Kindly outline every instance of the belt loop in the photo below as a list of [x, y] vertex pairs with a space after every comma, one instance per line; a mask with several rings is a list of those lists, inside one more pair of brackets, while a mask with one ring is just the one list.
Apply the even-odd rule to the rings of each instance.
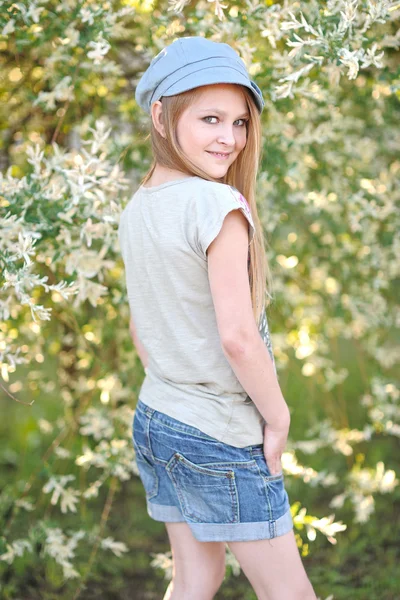
[[146, 414], [150, 417], [152, 417], [155, 411], [156, 410], [152, 408], [147, 405], [146, 404], [145, 410]]
[[154, 413], [155, 411], [156, 410], [150, 407], [139, 397], [138, 400], [137, 405], [141, 404], [140, 405], [140, 410], [142, 410], [146, 415], [151, 417]]

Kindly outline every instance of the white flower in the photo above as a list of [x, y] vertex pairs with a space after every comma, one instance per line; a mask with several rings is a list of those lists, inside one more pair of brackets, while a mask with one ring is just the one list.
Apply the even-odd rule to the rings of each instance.
[[59, 446], [55, 448], [54, 452], [57, 457], [62, 459], [66, 459], [71, 457], [72, 455], [71, 451], [67, 449], [60, 446]]
[[118, 464], [114, 466], [112, 470], [112, 474], [122, 481], [127, 481], [129, 480], [131, 476], [132, 468], [128, 469], [123, 467], [123, 465]]
[[6, 36], [9, 34], [14, 32], [15, 30], [15, 19], [11, 18], [4, 27], [1, 33], [2, 36]]
[[123, 552], [128, 552], [128, 547], [122, 542], [117, 542], [112, 539], [114, 538], [109, 537], [104, 539], [101, 542], [101, 548], [104, 549], [108, 549], [112, 551], [116, 556], [121, 557]]
[[166, 11], [172, 11], [172, 10], [178, 13], [178, 12], [182, 12], [184, 7], [191, 2], [189, 1], [191, 0], [169, 0], [169, 7]]
[[289, 82], [280, 86], [276, 86], [273, 90], [273, 100], [289, 97], [290, 98], [294, 98], [294, 95], [292, 91], [293, 84], [290, 80]]
[[85, 414], [81, 416], [79, 420], [82, 425], [80, 429], [81, 435], [93, 436], [95, 440], [99, 440], [112, 437], [114, 433], [114, 428], [107, 414], [104, 412], [93, 407], [90, 407]]
[[64, 577], [67, 579], [78, 577], [80, 575], [78, 571], [74, 569], [71, 561], [75, 556], [75, 550], [79, 541], [86, 535], [84, 531], [80, 530], [76, 532], [69, 538], [64, 534], [60, 528], [46, 528], [46, 540], [44, 550], [44, 552], [53, 558], [56, 562], [62, 566]]
[[[168, 551], [164, 553], [152, 553], [152, 560], [150, 564], [153, 568], [159, 568], [164, 570], [165, 576], [168, 580], [172, 580], [173, 566], [173, 562], [172, 555], [171, 551]], [[227, 564], [233, 564], [234, 569], [236, 565], [236, 574], [240, 573], [240, 565], [239, 568], [239, 573], [237, 571], [238, 567], [235, 563], [234, 555], [232, 555], [233, 558], [227, 560]]]
[[383, 68], [383, 64], [382, 59], [384, 55], [383, 50], [380, 54], [376, 55], [376, 51], [378, 47], [376, 41], [371, 48], [366, 49], [366, 52], [362, 58], [362, 62], [361, 64], [362, 68], [366, 68], [372, 64], [378, 68]]
[[23, 258], [27, 267], [33, 263], [29, 257], [36, 254], [33, 248], [37, 240], [32, 239], [30, 235], [24, 234], [19, 231], [18, 238], [18, 242], [14, 246], [14, 250], [16, 258]]
[[26, 551], [31, 552], [33, 551], [31, 543], [27, 540], [22, 539], [20, 540], [16, 540], [10, 544], [6, 544], [7, 551], [0, 556], [0, 560], [9, 563], [7, 564], [12, 564], [15, 558], [23, 555]]
[[370, 516], [374, 511], [375, 503], [374, 499], [372, 495], [364, 496], [360, 494], [353, 494], [352, 499], [355, 511], [355, 522], [363, 523], [368, 521]]
[[342, 523], [342, 521], [334, 522], [334, 513], [328, 517], [317, 519], [312, 520], [311, 525], [314, 528], [318, 530], [322, 533], [327, 536], [327, 538], [332, 544], [336, 544], [337, 541], [334, 536], [339, 532], [343, 531], [347, 529], [347, 525]]
[[31, 164], [34, 168], [34, 174], [36, 178], [40, 176], [42, 167], [42, 163], [44, 155], [44, 151], [40, 149], [40, 145], [37, 143], [34, 145], [36, 146], [28, 145], [26, 151], [27, 157], [27, 162]]
[[103, 32], [100, 32], [97, 37], [96, 41], [90, 41], [86, 47], [94, 48], [87, 53], [88, 58], [93, 59], [95, 64], [100, 64], [104, 57], [108, 52], [111, 47], [107, 40], [103, 39]]
[[25, 499], [17, 499], [15, 502], [15, 506], [22, 508], [27, 511], [33, 511], [35, 507], [34, 506], [31, 502]]
[[300, 77], [308, 73], [314, 67], [314, 63], [310, 62], [298, 70], [293, 72], [277, 81], [281, 82], [287, 81], [292, 82], [297, 82]]
[[353, 0], [345, 2], [344, 7], [344, 11], [340, 11], [341, 19], [340, 23], [338, 28], [339, 32], [343, 32], [348, 29], [356, 18], [357, 12], [358, 0]]
[[93, 451], [87, 446], [85, 445], [83, 449], [83, 454], [82, 454], [76, 458], [75, 463], [79, 466], [81, 466], [87, 469], [93, 464], [95, 464], [94, 459], [95, 459], [95, 455]]
[[103, 482], [104, 481], [98, 480], [94, 482], [83, 492], [83, 497], [87, 499], [98, 497], [98, 492]]
[[109, 137], [112, 130], [112, 128], [107, 126], [106, 121], [102, 119], [96, 119], [94, 128], [87, 128], [93, 135], [93, 140], [82, 140], [83, 145], [91, 145], [90, 150], [91, 154], [95, 154], [102, 148]]
[[61, 498], [60, 506], [62, 514], [68, 512], [66, 511], [76, 512], [76, 505], [81, 492], [70, 487], [65, 488], [65, 485], [70, 481], [74, 480], [76, 476], [70, 475], [66, 475], [64, 476], [52, 476], [43, 488], [43, 492], [46, 493], [53, 491], [51, 499], [51, 504], [56, 505]]
[[31, 315], [33, 320], [37, 323], [37, 319], [42, 320], [51, 320], [51, 316], [52, 308], [45, 308], [44, 306], [35, 304], [34, 299], [24, 295], [21, 299], [20, 303], [23, 305], [28, 304], [31, 311]]
[[[41, 12], [45, 10], [45, 8], [36, 6], [36, 2], [30, 2], [28, 5], [29, 7], [27, 11], [25, 10], [26, 11], [24, 17], [25, 22], [27, 22], [27, 17], [33, 18], [32, 19], [34, 23], [39, 23], [39, 20]], [[21, 6], [21, 4], [18, 5]]]
[[75, 309], [79, 306], [87, 299], [93, 307], [97, 307], [98, 302], [99, 298], [100, 298], [107, 294], [109, 290], [106, 286], [86, 279], [80, 279], [80, 285], [79, 292], [73, 305]]
[[41, 433], [46, 434], [52, 433], [54, 428], [52, 424], [48, 421], [42, 418], [38, 420], [38, 425], [41, 432]]
[[347, 496], [346, 497], [346, 493], [342, 493], [333, 497], [329, 504], [330, 507], [333, 508], [342, 508], [344, 504], [344, 502]]
[[351, 81], [351, 79], [355, 79], [358, 73], [359, 69], [359, 60], [363, 53], [364, 52], [359, 50], [351, 51], [346, 48], [341, 48], [338, 52], [338, 57], [341, 63], [348, 67], [348, 77]]
[[82, 23], [88, 23], [89, 25], [93, 25], [94, 21], [94, 16], [95, 18], [96, 13], [90, 10], [86, 7], [82, 7], [79, 12], [81, 19]]
[[10, 294], [5, 300], [0, 299], [0, 321], [5, 321], [9, 318], [11, 313], [10, 312], [12, 300], [12, 298]]
[[72, 79], [71, 76], [65, 76], [61, 81], [56, 84], [52, 91], [48, 92], [40, 92], [33, 102], [33, 106], [34, 105], [41, 103], [45, 104], [47, 110], [54, 110], [56, 107], [56, 101], [72, 101], [74, 98], [73, 85], [70, 83]]

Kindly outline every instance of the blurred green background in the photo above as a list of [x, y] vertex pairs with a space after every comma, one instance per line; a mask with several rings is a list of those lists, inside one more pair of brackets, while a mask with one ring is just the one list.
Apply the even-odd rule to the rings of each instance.
[[[128, 331], [129, 311], [116, 233], [120, 213], [151, 163], [148, 119], [135, 104], [134, 91], [138, 80], [154, 55], [180, 35], [201, 35], [229, 43], [239, 52], [264, 95], [262, 164], [259, 175], [257, 200], [274, 281], [273, 300], [267, 312], [281, 388], [291, 411], [291, 429], [283, 464], [299, 547], [309, 576], [320, 599], [393, 600], [400, 598], [398, 530], [400, 509], [398, 470], [400, 423], [398, 379], [399, 183], [399, 6], [389, 2], [250, 2], [108, 2], [46, 1], [1, 3], [0, 22], [0, 351], [2, 419], [0, 423], [0, 597], [6, 600], [161, 599], [167, 587], [171, 564], [165, 526], [147, 517], [143, 488], [136, 474], [130, 427], [144, 373]], [[251, 600], [256, 596], [228, 553], [226, 579], [216, 598]]]

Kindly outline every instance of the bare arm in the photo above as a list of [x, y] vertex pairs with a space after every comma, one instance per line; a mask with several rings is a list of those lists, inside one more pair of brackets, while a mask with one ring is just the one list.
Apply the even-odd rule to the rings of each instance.
[[147, 369], [148, 361], [148, 355], [145, 349], [141, 343], [137, 336], [136, 331], [132, 317], [131, 316], [129, 324], [129, 330], [135, 347], [141, 361], [146, 372]]
[[244, 216], [239, 210], [232, 210], [225, 218], [220, 232], [207, 249], [209, 282], [215, 308], [218, 329], [224, 354], [244, 389], [256, 405], [266, 422], [273, 428], [286, 427], [290, 421], [290, 414], [275, 373], [270, 355], [257, 327], [252, 310], [251, 297], [247, 267], [248, 243], [248, 225]]

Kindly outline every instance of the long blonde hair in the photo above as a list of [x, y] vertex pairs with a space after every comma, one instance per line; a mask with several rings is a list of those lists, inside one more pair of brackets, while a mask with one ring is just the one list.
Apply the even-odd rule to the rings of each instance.
[[260, 116], [252, 96], [252, 92], [244, 86], [237, 86], [244, 92], [250, 117], [247, 124], [247, 140], [245, 146], [222, 179], [215, 179], [193, 163], [185, 156], [179, 145], [176, 134], [178, 121], [183, 111], [197, 96], [201, 88], [192, 89], [173, 96], [164, 96], [161, 101], [164, 128], [166, 137], [161, 136], [152, 122], [150, 134], [153, 154], [153, 164], [140, 183], [145, 184], [150, 178], [157, 164], [211, 181], [228, 184], [236, 188], [248, 201], [255, 227], [255, 234], [250, 246], [250, 256], [249, 279], [253, 312], [257, 325], [270, 301], [272, 285], [272, 278], [266, 255], [264, 237], [261, 223], [258, 214], [255, 195], [257, 173], [261, 159], [261, 125]]

